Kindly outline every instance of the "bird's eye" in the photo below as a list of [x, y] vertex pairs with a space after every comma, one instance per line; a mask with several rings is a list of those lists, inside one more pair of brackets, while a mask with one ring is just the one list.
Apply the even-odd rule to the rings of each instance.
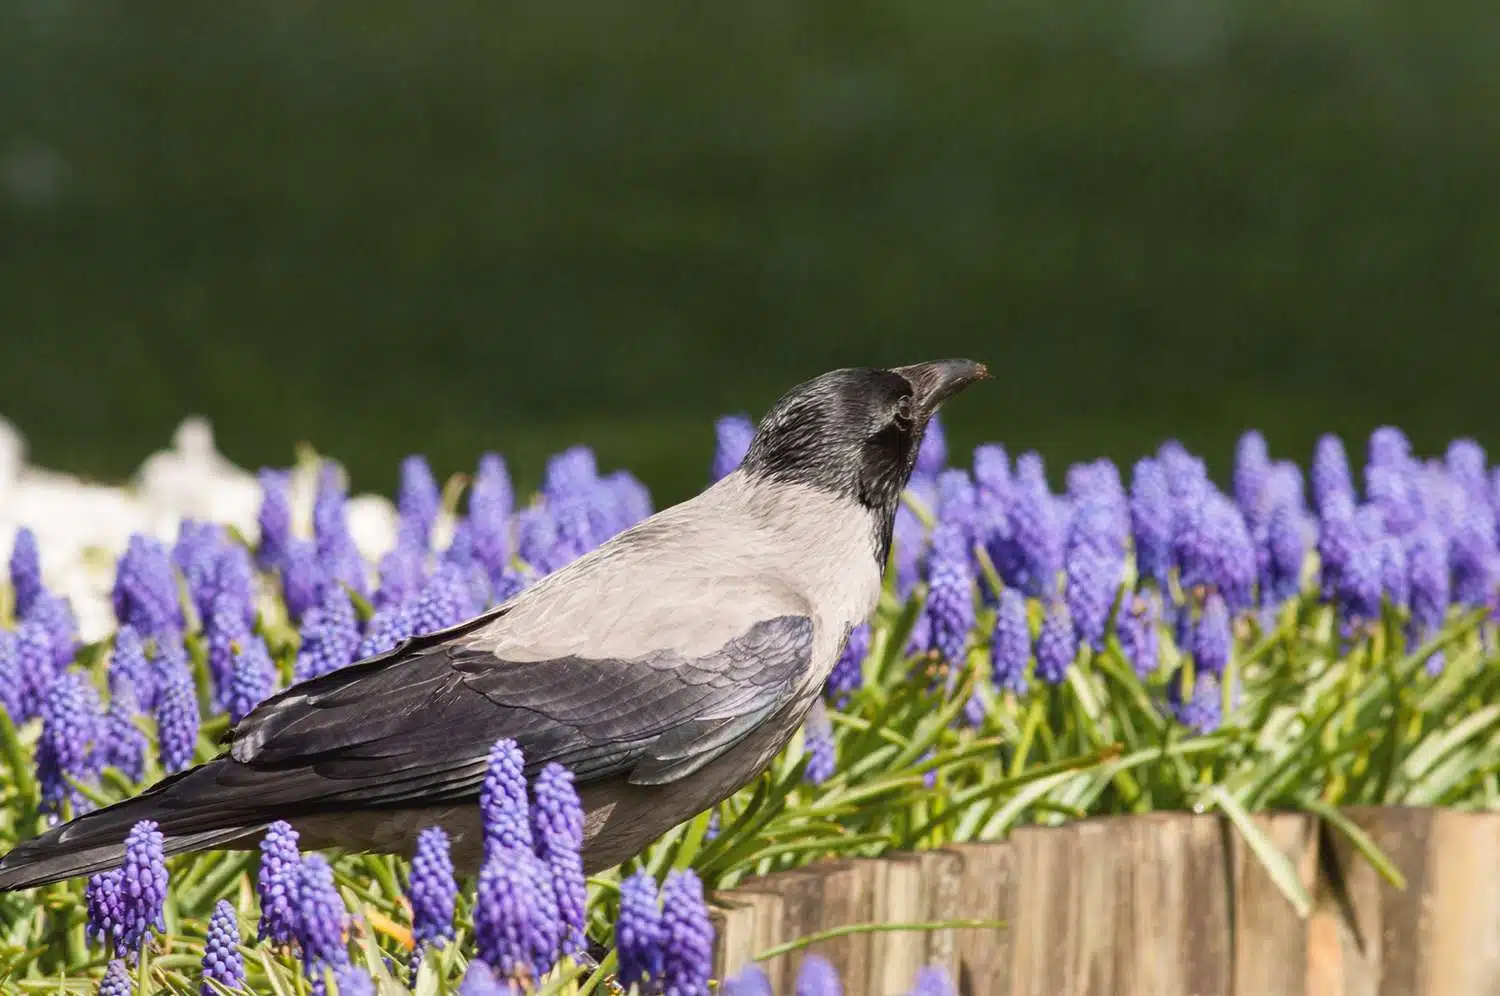
[[908, 396], [899, 398], [893, 410], [893, 418], [896, 422], [908, 425], [913, 421], [913, 412], [912, 399]]

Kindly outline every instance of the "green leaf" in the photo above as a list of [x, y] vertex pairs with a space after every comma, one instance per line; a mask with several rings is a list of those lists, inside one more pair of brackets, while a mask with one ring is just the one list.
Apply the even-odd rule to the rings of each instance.
[[1229, 818], [1266, 870], [1273, 882], [1292, 905], [1301, 919], [1306, 919], [1312, 911], [1312, 901], [1302, 884], [1296, 870], [1285, 856], [1254, 822], [1252, 818], [1237, 799], [1222, 786], [1213, 786], [1205, 797]]

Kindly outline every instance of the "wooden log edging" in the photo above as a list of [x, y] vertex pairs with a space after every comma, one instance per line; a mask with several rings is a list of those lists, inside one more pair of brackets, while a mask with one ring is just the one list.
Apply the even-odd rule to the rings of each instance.
[[1255, 821], [1292, 865], [1315, 904], [1311, 916], [1302, 920], [1228, 821], [1215, 815], [1161, 814], [1099, 818], [1051, 827], [1022, 827], [1003, 842], [957, 845], [938, 851], [826, 862], [754, 879], [714, 896], [719, 978], [736, 973], [763, 950], [844, 925], [967, 919], [1005, 921], [1007, 928], [851, 934], [763, 962], [777, 993], [792, 993], [797, 966], [808, 951], [826, 957], [840, 970], [848, 996], [903, 996], [919, 966], [937, 963], [948, 970], [965, 996], [1495, 996], [1500, 993], [1500, 814], [1405, 808], [1354, 808], [1345, 813], [1393, 862], [1408, 880], [1405, 892], [1390, 886], [1344, 837], [1306, 813], [1260, 814]]

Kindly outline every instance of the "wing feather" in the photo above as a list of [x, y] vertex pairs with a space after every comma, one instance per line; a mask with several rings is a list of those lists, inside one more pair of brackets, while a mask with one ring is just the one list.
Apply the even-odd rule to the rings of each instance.
[[661, 784], [680, 779], [725, 753], [795, 696], [811, 665], [813, 625], [807, 616], [788, 615], [762, 621], [712, 654], [690, 658], [664, 650], [628, 660], [573, 658], [511, 663], [450, 634], [411, 642], [388, 654], [296, 686], [263, 703], [231, 735], [231, 756], [249, 769], [296, 775], [279, 781], [278, 802], [311, 806], [428, 804], [474, 796], [481, 783], [490, 746], [501, 737], [515, 738], [525, 754], [530, 774], [552, 760], [570, 767], [580, 784], [623, 776], [639, 784]]

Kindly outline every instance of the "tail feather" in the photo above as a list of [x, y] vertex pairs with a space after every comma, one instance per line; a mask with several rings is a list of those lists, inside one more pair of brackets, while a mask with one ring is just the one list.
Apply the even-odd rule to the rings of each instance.
[[117, 867], [123, 863], [125, 836], [138, 821], [155, 820], [163, 833], [165, 854], [171, 855], [224, 846], [262, 831], [266, 821], [245, 820], [246, 813], [224, 806], [217, 793], [198, 790], [216, 783], [217, 767], [231, 762], [217, 760], [170, 777], [138, 796], [86, 814], [19, 844], [0, 860], [0, 893], [29, 889]]

